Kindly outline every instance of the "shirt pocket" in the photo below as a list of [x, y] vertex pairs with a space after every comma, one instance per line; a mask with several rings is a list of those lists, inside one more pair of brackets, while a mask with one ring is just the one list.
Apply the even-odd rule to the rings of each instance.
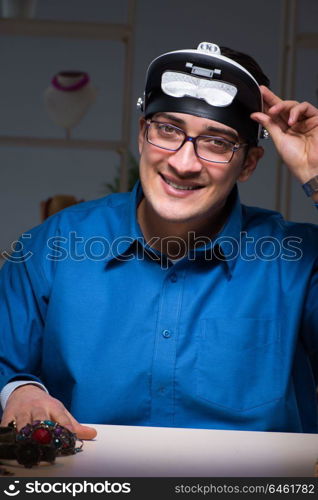
[[201, 320], [200, 331], [198, 336], [197, 377], [197, 396], [216, 405], [238, 411], [246, 411], [255, 407], [269, 403], [282, 397], [282, 387], [280, 364], [280, 328], [278, 322], [273, 320], [248, 318], [209, 318]]

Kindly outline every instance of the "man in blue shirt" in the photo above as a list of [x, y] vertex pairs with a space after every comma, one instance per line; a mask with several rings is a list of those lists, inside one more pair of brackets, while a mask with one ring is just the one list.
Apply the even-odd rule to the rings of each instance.
[[284, 162], [314, 202], [318, 204], [318, 110], [310, 104], [281, 100], [265, 86], [269, 82], [254, 61], [247, 56], [204, 42], [195, 50], [175, 51], [156, 58], [148, 68], [144, 98], [138, 102], [144, 113], [139, 123], [140, 181], [131, 193], [121, 193], [71, 207], [58, 213], [22, 237], [19, 245], [2, 270], [0, 286], [0, 384], [4, 425], [15, 419], [18, 428], [34, 420], [52, 419], [68, 427], [83, 438], [94, 438], [95, 430], [78, 422], [94, 423], [299, 432], [318, 432], [316, 388], [318, 341], [318, 229], [315, 225], [285, 222], [279, 213], [241, 205], [235, 183], [249, 180], [264, 152], [258, 142], [267, 130]]

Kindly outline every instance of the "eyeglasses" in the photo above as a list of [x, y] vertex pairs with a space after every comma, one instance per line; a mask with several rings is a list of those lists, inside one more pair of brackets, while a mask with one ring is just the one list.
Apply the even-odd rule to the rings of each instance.
[[225, 164], [231, 161], [235, 152], [249, 144], [245, 143], [235, 143], [221, 137], [206, 135], [201, 135], [194, 137], [188, 136], [183, 130], [176, 126], [171, 124], [154, 120], [147, 120], [146, 125], [146, 131], [145, 135], [148, 143], [165, 150], [176, 152], [188, 141], [192, 142], [194, 147], [195, 153], [198, 157], [206, 161]]

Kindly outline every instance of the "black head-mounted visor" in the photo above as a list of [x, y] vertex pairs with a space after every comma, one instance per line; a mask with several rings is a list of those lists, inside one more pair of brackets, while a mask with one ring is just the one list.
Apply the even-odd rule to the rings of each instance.
[[157, 112], [181, 112], [210, 119], [224, 124], [236, 130], [241, 137], [253, 144], [257, 144], [258, 140], [262, 135], [262, 127], [250, 118], [250, 113], [263, 110], [262, 97], [258, 83], [252, 75], [242, 66], [235, 61], [222, 55], [218, 46], [208, 42], [201, 42], [196, 50], [182, 50], [166, 53], [153, 60], [147, 70], [144, 99], [138, 98], [138, 105], [147, 118]]

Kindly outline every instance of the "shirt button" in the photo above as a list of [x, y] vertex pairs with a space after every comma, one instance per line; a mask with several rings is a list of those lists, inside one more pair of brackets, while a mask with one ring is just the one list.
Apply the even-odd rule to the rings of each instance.
[[163, 330], [162, 332], [162, 336], [165, 338], [170, 338], [171, 336], [171, 332], [167, 330]]
[[170, 277], [170, 281], [173, 283], [176, 283], [177, 281], [177, 274], [174, 272], [173, 272]]

